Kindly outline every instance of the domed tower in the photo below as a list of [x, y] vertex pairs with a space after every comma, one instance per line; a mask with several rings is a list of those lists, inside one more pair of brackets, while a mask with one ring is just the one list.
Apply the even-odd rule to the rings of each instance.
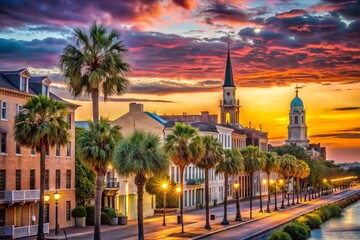
[[309, 140], [307, 136], [306, 113], [305, 113], [303, 101], [298, 97], [298, 87], [296, 87], [296, 94], [295, 98], [291, 101], [290, 108], [289, 118], [288, 133], [288, 138], [285, 142], [288, 144], [294, 143], [300, 146], [307, 147], [309, 146]]
[[223, 98], [220, 102], [221, 116], [221, 123], [224, 124], [230, 124], [236, 126], [240, 124], [239, 118], [240, 118], [239, 112], [240, 106], [240, 102], [236, 97], [236, 87], [234, 83], [233, 76], [231, 60], [230, 56], [229, 43], [228, 46], [228, 50], [226, 66], [225, 74], [224, 83], [222, 87], [223, 91]]

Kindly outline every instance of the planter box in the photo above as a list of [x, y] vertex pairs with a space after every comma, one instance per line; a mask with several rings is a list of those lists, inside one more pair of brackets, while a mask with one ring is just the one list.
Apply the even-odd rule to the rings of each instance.
[[118, 224], [121, 225], [127, 225], [128, 219], [128, 217], [126, 216], [121, 216], [123, 217], [118, 217]]
[[110, 218], [109, 225], [113, 226], [118, 225], [118, 218], [116, 217], [114, 218]]
[[86, 225], [86, 217], [76, 217], [75, 220], [75, 226], [78, 227], [85, 227]]

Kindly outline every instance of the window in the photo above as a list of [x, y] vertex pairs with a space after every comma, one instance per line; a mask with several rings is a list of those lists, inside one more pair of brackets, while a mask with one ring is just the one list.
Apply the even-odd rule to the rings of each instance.
[[55, 183], [56, 186], [55, 187], [56, 189], [60, 189], [60, 171], [58, 168], [56, 171], [56, 177], [55, 181], [56, 185]]
[[16, 190], [21, 190], [21, 170], [17, 169], [19, 170], [16, 170]]
[[71, 201], [66, 201], [66, 220], [69, 221], [71, 220]]
[[1, 118], [2, 120], [6, 120], [7, 118], [7, 102], [3, 101], [1, 101]]
[[171, 180], [174, 181], [175, 168], [173, 167], [171, 167], [171, 172], [170, 170], [171, 176]]
[[294, 122], [296, 123], [294, 124], [298, 124], [298, 116], [295, 116]]
[[187, 207], [188, 195], [187, 193], [189, 193], [185, 190], [184, 204], [185, 207]]
[[44, 209], [44, 221], [45, 223], [49, 223], [49, 218], [50, 214], [48, 213], [50, 212], [49, 209], [50, 211], [49, 204], [45, 204]]
[[17, 106], [17, 113], [21, 112], [23, 108], [23, 106], [19, 104]]
[[66, 188], [69, 189], [71, 188], [71, 170], [67, 170], [66, 173]]
[[31, 169], [30, 172], [30, 190], [36, 189], [35, 188], [35, 180], [36, 178], [35, 173], [35, 169]]
[[20, 155], [21, 153], [21, 148], [19, 144], [16, 144], [16, 154]]
[[48, 96], [48, 85], [42, 85], [42, 95], [47, 96]]
[[49, 157], [50, 155], [50, 151], [49, 146], [46, 146], [46, 157]]
[[69, 142], [67, 146], [67, 157], [71, 157], [71, 142]]
[[231, 120], [230, 117], [231, 119], [230, 115], [229, 111], [228, 113], [227, 111], [225, 115], [226, 121], [225, 120], [226, 124], [229, 124]]
[[60, 157], [60, 146], [58, 143], [56, 146], [56, 157]]
[[36, 155], [36, 152], [34, 148], [31, 148], [31, 153], [29, 154], [33, 155]]
[[45, 190], [49, 190], [49, 170], [45, 170]]
[[6, 171], [5, 169], [1, 169], [0, 172], [0, 190], [3, 191], [6, 189]]
[[302, 123], [304, 123], [304, 116], [302, 116]]
[[27, 79], [24, 77], [20, 77], [20, 91], [26, 91], [27, 85]]
[[67, 116], [67, 118], [68, 128], [71, 129], [71, 120], [72, 118], [70, 112]]
[[1, 153], [6, 153], [7, 151], [7, 134], [5, 133], [1, 133]]
[[3, 209], [0, 209], [0, 227], [4, 227], [5, 225], [5, 219], [6, 221], [5, 212], [5, 208], [1, 208]]

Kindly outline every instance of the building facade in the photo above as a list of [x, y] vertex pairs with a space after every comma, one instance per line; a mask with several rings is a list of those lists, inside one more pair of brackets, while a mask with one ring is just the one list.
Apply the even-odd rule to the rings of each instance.
[[74, 220], [71, 216], [72, 209], [76, 206], [75, 195], [75, 127], [74, 122], [76, 105], [67, 102], [58, 97], [51, 92], [51, 81], [46, 77], [32, 77], [26, 69], [16, 71], [0, 71], [0, 100], [1, 108], [0, 131], [1, 137], [0, 168], [0, 238], [5, 236], [19, 237], [37, 234], [38, 213], [40, 194], [40, 155], [33, 149], [21, 147], [17, 144], [14, 138], [14, 121], [17, 114], [30, 97], [41, 94], [46, 95], [56, 100], [64, 102], [68, 109], [68, 115], [65, 117], [70, 126], [70, 141], [67, 147], [57, 147], [48, 149], [48, 153], [46, 157], [45, 190], [50, 196], [50, 201], [45, 207], [45, 230], [55, 229], [55, 206], [53, 194], [57, 190], [61, 195], [58, 205], [59, 213], [59, 226], [62, 228], [74, 226]]

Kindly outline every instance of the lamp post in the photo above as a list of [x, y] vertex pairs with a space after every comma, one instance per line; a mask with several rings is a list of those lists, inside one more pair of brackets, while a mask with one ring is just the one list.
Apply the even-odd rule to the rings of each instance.
[[57, 235], [59, 231], [58, 224], [58, 202], [61, 196], [61, 194], [57, 192], [57, 189], [55, 193], [54, 192], [54, 197], [56, 208], [56, 220], [55, 225], [56, 223], [55, 230], [55, 235]]
[[260, 189], [260, 211], [259, 211], [260, 213], [264, 212], [263, 209], [262, 194], [262, 187], [261, 182], [264, 186], [264, 190], [265, 188], [265, 184], [267, 183], [266, 179], [261, 180], [263, 181], [259, 181], [260, 185], [259, 183]]
[[282, 200], [281, 207], [279, 208], [284, 209], [285, 208], [284, 201], [284, 190], [283, 181], [281, 178], [279, 181], [281, 187], [282, 195]]
[[164, 192], [163, 201], [163, 226], [166, 226], [165, 218], [166, 212], [166, 193], [168, 185], [167, 183], [163, 183], [162, 186]]
[[274, 211], [277, 211], [278, 210], [277, 203], [277, 182], [276, 180], [272, 180], [271, 178], [270, 182], [271, 186], [273, 184], [275, 185], [274, 194], [275, 199], [274, 200], [275, 208], [274, 206]]
[[[178, 223], [180, 223], [181, 223], [182, 227], [182, 233], [184, 233], [184, 229], [183, 218], [183, 211], [180, 211], [180, 218], [179, 220], [178, 218]], [[181, 196], [181, 192], [182, 190], [180, 186], [179, 185], [176, 189], [176, 191], [179, 195], [179, 205], [181, 200], [181, 198], [180, 200]], [[180, 219], [180, 222], [179, 221]]]
[[235, 181], [234, 186], [234, 187], [236, 194], [236, 214], [235, 221], [242, 221], [242, 219], [240, 211], [239, 195], [239, 185], [237, 181]]

